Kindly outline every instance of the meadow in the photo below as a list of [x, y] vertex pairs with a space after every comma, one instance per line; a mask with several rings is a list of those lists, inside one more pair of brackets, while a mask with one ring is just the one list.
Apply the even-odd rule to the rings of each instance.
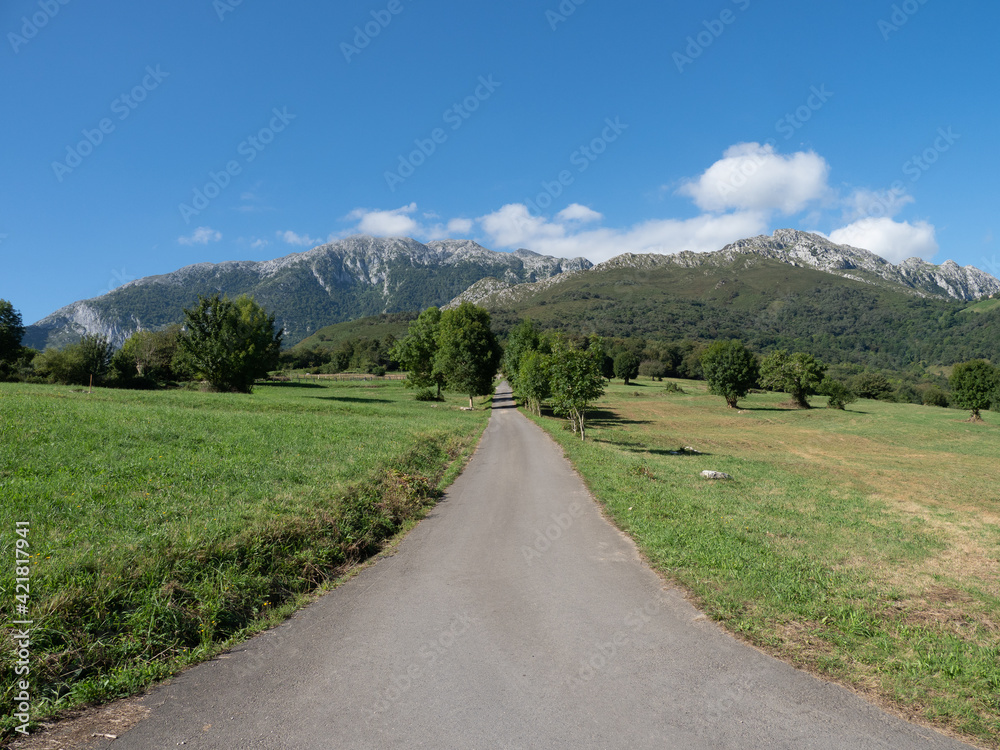
[[[400, 382], [323, 382], [258, 385], [251, 396], [182, 390], [151, 392], [0, 383], [0, 560], [0, 599], [3, 603], [0, 701], [10, 706], [15, 683], [15, 548], [21, 521], [31, 562], [27, 616], [32, 619], [30, 684], [34, 720], [73, 707], [130, 694], [276, 622], [383, 547], [385, 540], [414, 522], [460, 470], [486, 424], [488, 410], [459, 411], [466, 398], [449, 396], [444, 403], [416, 402]], [[0, 737], [12, 730], [13, 720], [5, 709]]]
[[[1000, 455], [1000, 414], [984, 412], [985, 424], [968, 424], [966, 411], [861, 400], [842, 411], [826, 408], [824, 398], [813, 398], [813, 410], [788, 409], [784, 394], [752, 394], [731, 411], [721, 397], [708, 395], [704, 382], [676, 381], [684, 393], [668, 393], [663, 384], [645, 380], [625, 386], [614, 384], [594, 407], [585, 444], [567, 430], [565, 420], [532, 417], [560, 443], [614, 523], [633, 537], [653, 567], [687, 590], [695, 603], [737, 636], [789, 662], [854, 689], [891, 711], [997, 748], [1000, 735], [1000, 492], [996, 483]], [[708, 481], [699, 475], [705, 469], [727, 472], [732, 480]]]

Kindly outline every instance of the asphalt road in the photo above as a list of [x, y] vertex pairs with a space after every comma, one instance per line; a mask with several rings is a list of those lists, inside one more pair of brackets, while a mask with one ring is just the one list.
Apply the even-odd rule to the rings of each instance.
[[106, 746], [116, 750], [184, 748], [574, 748], [958, 748], [964, 745], [886, 714], [840, 687], [815, 679], [730, 638], [642, 563], [630, 541], [608, 524], [555, 443], [514, 409], [504, 386], [476, 455], [439, 505], [401, 543], [396, 554], [373, 565], [284, 624], [154, 690], [144, 701], [152, 709], [147, 719]]

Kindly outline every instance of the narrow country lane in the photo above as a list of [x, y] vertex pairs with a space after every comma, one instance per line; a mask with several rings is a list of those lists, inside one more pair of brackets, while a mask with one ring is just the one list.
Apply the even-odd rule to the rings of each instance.
[[642, 563], [632, 543], [606, 521], [555, 443], [514, 409], [506, 383], [498, 391], [491, 420], [476, 454], [440, 504], [403, 541], [394, 555], [378, 562], [274, 630], [157, 688], [144, 701], [152, 709], [145, 721], [103, 746], [123, 750], [258, 748], [300, 750], [340, 748], [798, 748], [960, 748], [962, 744], [884, 713], [845, 690], [807, 675], [731, 639]]

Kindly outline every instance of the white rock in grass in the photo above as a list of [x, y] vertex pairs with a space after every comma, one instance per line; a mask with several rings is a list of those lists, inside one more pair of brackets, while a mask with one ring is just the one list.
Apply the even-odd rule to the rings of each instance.
[[705, 470], [700, 473], [703, 478], [714, 480], [727, 480], [732, 478], [730, 475], [722, 472], [709, 470]]

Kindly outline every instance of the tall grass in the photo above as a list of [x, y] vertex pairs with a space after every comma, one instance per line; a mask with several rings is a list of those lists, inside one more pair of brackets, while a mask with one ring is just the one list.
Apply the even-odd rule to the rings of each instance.
[[[901, 713], [998, 747], [1000, 722], [1000, 500], [996, 487], [996, 468], [1000, 462], [1000, 420], [986, 413], [987, 425], [968, 424], [962, 411], [861, 400], [846, 411], [822, 408], [805, 411], [782, 408], [783, 395], [755, 395], [743, 400], [739, 412], [727, 408], [723, 399], [705, 394], [704, 384], [683, 381], [684, 394], [669, 394], [662, 384], [644, 383], [611, 387], [591, 421], [592, 442], [582, 443], [552, 417], [534, 418], [557, 439], [617, 524], [632, 536], [655, 567], [688, 589], [706, 612], [749, 641], [799, 665], [849, 685]], [[730, 473], [732, 481], [710, 482], [699, 477], [704, 468]]]
[[[209, 655], [290, 612], [307, 596], [374, 552], [437, 496], [439, 486], [457, 471], [485, 425], [486, 411], [462, 412], [453, 403], [419, 404], [398, 382], [259, 385], [252, 396], [181, 391], [151, 393], [0, 384], [0, 560], [0, 594], [5, 622], [13, 620], [15, 522], [28, 521], [32, 564], [29, 615], [34, 622], [31, 640], [31, 688], [35, 718], [66, 708], [124, 695]], [[0, 700], [10, 706], [15, 676], [10, 624], [4, 627], [0, 669]], [[5, 713], [0, 731], [10, 732], [14, 722]]]

